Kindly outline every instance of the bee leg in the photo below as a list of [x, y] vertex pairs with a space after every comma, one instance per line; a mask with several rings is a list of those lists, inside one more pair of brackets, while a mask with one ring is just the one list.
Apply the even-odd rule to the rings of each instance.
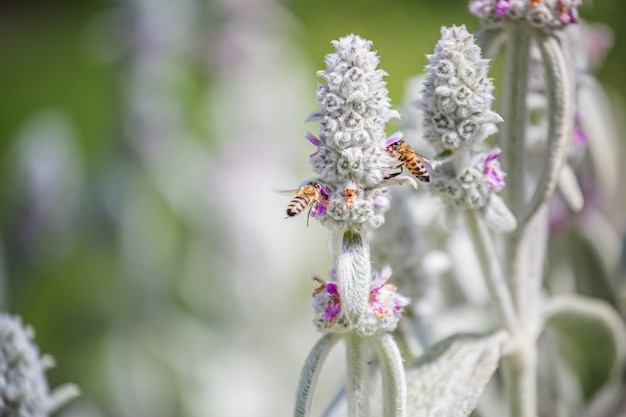
[[400, 170], [401, 171], [386, 175], [383, 180], [387, 180], [395, 177], [403, 173], [403, 165], [397, 165], [399, 166], [391, 167], [391, 169], [395, 169], [400, 168]]
[[310, 206], [307, 214], [307, 227], [309, 227], [309, 221], [311, 216], [311, 212], [313, 208], [313, 206]]

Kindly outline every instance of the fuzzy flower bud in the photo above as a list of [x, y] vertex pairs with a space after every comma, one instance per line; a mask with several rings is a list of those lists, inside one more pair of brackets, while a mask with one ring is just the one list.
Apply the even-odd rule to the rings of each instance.
[[439, 151], [447, 149], [454, 150], [463, 147], [470, 147], [484, 139], [495, 131], [495, 123], [502, 122], [501, 116], [491, 110], [493, 85], [492, 80], [487, 77], [489, 69], [489, 60], [481, 58], [481, 49], [475, 44], [473, 35], [467, 32], [465, 26], [447, 28], [441, 28], [442, 39], [436, 45], [434, 54], [428, 56], [430, 63], [426, 68], [427, 74], [423, 89], [423, 99], [421, 104], [424, 109], [424, 137]]
[[394, 330], [399, 320], [404, 307], [409, 304], [409, 299], [395, 292], [397, 288], [388, 282], [392, 270], [386, 266], [380, 273], [372, 270], [372, 278], [370, 286], [368, 305], [368, 310], [355, 325], [348, 320], [342, 308], [342, 300], [337, 281], [335, 268], [330, 271], [330, 281], [325, 281], [317, 275], [312, 278], [321, 285], [313, 293], [312, 305], [315, 311], [315, 317], [314, 322], [320, 331], [338, 333], [356, 332], [364, 336], [369, 336], [375, 334]]
[[500, 149], [494, 149], [487, 153], [475, 153], [467, 162], [465, 166], [456, 167], [453, 161], [442, 164], [438, 169], [438, 175], [433, 178], [432, 187], [445, 201], [459, 208], [476, 209], [482, 208], [487, 202], [493, 193], [501, 191], [505, 185], [504, 179], [505, 175], [502, 171], [499, 163], [496, 159], [500, 153]]
[[20, 320], [7, 314], [1, 314], [0, 319], [0, 415], [4, 417], [46, 417], [50, 402], [48, 385], [45, 375], [46, 369], [51, 366], [51, 360], [40, 357], [38, 347], [32, 342], [33, 334], [32, 329], [23, 326]]
[[479, 17], [486, 27], [499, 27], [504, 25], [507, 19], [516, 20], [525, 20], [532, 26], [548, 31], [564, 27], [570, 24], [578, 23], [578, 18], [577, 7], [581, 4], [581, 0], [470, 0], [469, 8], [471, 13]]
[[378, 227], [384, 222], [384, 213], [390, 205], [386, 187], [381, 187], [390, 169], [397, 163], [385, 150], [385, 125], [392, 118], [398, 118], [399, 114], [391, 109], [386, 84], [382, 78], [387, 74], [378, 68], [379, 58], [371, 49], [372, 43], [355, 35], [350, 35], [333, 42], [335, 52], [327, 55], [325, 59], [327, 69], [317, 73], [325, 82], [318, 86], [317, 99], [322, 108], [308, 117], [307, 121], [318, 120], [320, 127], [319, 138], [308, 134], [307, 139], [319, 149], [309, 158], [313, 169], [320, 176], [319, 180], [329, 193], [327, 210], [318, 216], [319, 221], [336, 230], [362, 231]]

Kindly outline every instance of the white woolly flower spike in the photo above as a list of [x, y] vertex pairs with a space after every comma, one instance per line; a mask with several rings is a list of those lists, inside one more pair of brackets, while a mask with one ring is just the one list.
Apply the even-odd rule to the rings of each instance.
[[493, 83], [487, 76], [489, 69], [489, 60], [481, 58], [480, 48], [475, 44], [473, 35], [467, 32], [465, 26], [454, 26], [450, 28], [442, 27], [441, 32], [442, 37], [435, 47], [434, 54], [428, 56], [430, 63], [426, 68], [427, 74], [423, 89], [423, 99], [420, 103], [425, 112], [423, 124], [424, 137], [439, 151], [447, 149], [453, 150], [462, 147], [471, 147], [496, 131], [495, 124], [503, 121], [497, 113], [491, 111]]
[[34, 332], [32, 328], [23, 326], [21, 320], [8, 314], [0, 314], [0, 416], [15, 417], [42, 417], [46, 416], [63, 402], [71, 398], [77, 394], [77, 388], [69, 388], [70, 393], [64, 388], [61, 393], [50, 393], [45, 373], [54, 363], [50, 356], [41, 356], [37, 347], [32, 341]]
[[329, 192], [328, 205], [325, 212], [316, 216], [322, 223], [336, 230], [352, 230], [358, 232], [378, 227], [384, 222], [384, 213], [391, 204], [383, 183], [397, 163], [385, 150], [385, 125], [390, 119], [400, 117], [396, 110], [391, 110], [386, 83], [382, 80], [386, 73], [378, 68], [379, 58], [371, 49], [372, 43], [356, 35], [350, 35], [332, 42], [336, 52], [327, 55], [325, 59], [327, 69], [317, 73], [325, 82], [318, 85], [317, 100], [321, 105], [320, 110], [310, 115], [306, 121], [318, 121], [320, 125], [319, 138], [308, 134], [307, 139], [319, 149], [309, 158], [314, 171], [320, 175], [320, 181]]
[[486, 27], [500, 27], [504, 26], [507, 19], [518, 20], [524, 20], [534, 27], [548, 31], [564, 27], [570, 24], [574, 24], [578, 23], [578, 16], [577, 7], [581, 4], [581, 0], [470, 0], [469, 8], [471, 12], [480, 18]]
[[420, 103], [424, 111], [423, 127], [424, 136], [443, 157], [437, 164], [437, 175], [432, 175], [431, 188], [453, 207], [472, 210], [481, 209], [488, 213], [486, 219], [493, 229], [510, 231], [516, 227], [515, 219], [495, 194], [503, 189], [505, 175], [497, 159], [500, 149], [485, 150], [480, 142], [497, 131], [496, 124], [504, 120], [491, 107], [493, 100], [493, 81], [488, 77], [489, 60], [481, 58], [481, 50], [464, 26], [441, 28], [441, 39], [437, 44], [433, 55], [428, 56], [430, 63], [426, 69], [427, 73], [422, 92], [424, 97]]

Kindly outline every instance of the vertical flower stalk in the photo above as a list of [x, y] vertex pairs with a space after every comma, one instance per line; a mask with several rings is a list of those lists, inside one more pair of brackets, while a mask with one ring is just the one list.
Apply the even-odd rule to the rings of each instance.
[[487, 148], [483, 140], [497, 131], [496, 124], [502, 122], [502, 118], [491, 109], [493, 86], [492, 80], [488, 77], [489, 61], [482, 58], [480, 49], [464, 26], [441, 29], [441, 39], [436, 45], [434, 54], [428, 56], [429, 60], [421, 105], [424, 110], [423, 128], [425, 137], [443, 158], [432, 181], [433, 190], [446, 202], [463, 213], [467, 219], [468, 229], [475, 241], [478, 257], [503, 324], [512, 335], [516, 334], [519, 326], [513, 307], [513, 301], [490, 234], [484, 224], [498, 231], [509, 231], [515, 228], [515, 219], [497, 193], [505, 188], [504, 174], [497, 159], [500, 154], [499, 148]]
[[[504, 360], [507, 370], [512, 416], [532, 417], [537, 415], [537, 341], [542, 325], [540, 316], [541, 308], [540, 294], [547, 239], [547, 202], [556, 187], [568, 154], [568, 145], [571, 139], [574, 118], [572, 70], [564, 53], [562, 43], [557, 37], [559, 30], [578, 21], [577, 7], [581, 0], [472, 0], [469, 7], [481, 20], [485, 29], [492, 34], [483, 38], [483, 49], [496, 52], [495, 42], [505, 44], [504, 78], [501, 103], [501, 114], [505, 121], [498, 138], [502, 153], [502, 164], [509, 174], [504, 199], [517, 221], [517, 229], [504, 239], [504, 270], [512, 290], [516, 316], [520, 325], [517, 340], [519, 349]], [[540, 153], [532, 153], [531, 133], [528, 128], [530, 124], [529, 87], [532, 80], [530, 70], [533, 47], [537, 49], [545, 87], [546, 108], [545, 145]]]
[[[320, 176], [314, 179], [324, 191], [322, 202], [313, 213], [315, 218], [331, 230], [332, 259], [335, 264], [327, 281], [318, 276], [313, 277], [320, 285], [313, 293], [313, 307], [316, 314], [314, 322], [320, 331], [326, 334], [341, 334], [346, 344], [348, 416], [368, 417], [369, 413], [369, 341], [381, 339], [378, 357], [385, 370], [384, 389], [385, 416], [402, 416], [405, 412], [406, 394], [402, 361], [397, 349], [390, 346], [394, 341], [383, 337], [396, 328], [403, 307], [409, 302], [406, 298], [396, 293], [396, 288], [387, 281], [392, 273], [389, 267], [379, 272], [371, 269], [371, 265], [367, 232], [383, 224], [385, 213], [390, 205], [388, 185], [408, 181], [403, 177], [391, 177], [398, 163], [386, 150], [385, 126], [390, 119], [400, 117], [391, 107], [383, 77], [387, 74], [378, 68], [379, 58], [371, 49], [372, 43], [356, 35], [350, 35], [332, 42], [335, 51], [325, 57], [326, 69], [317, 73], [325, 82], [318, 84], [317, 99], [322, 108], [308, 116], [307, 121], [319, 121], [319, 136], [309, 134], [306, 138], [318, 149], [309, 157], [313, 170]], [[304, 368], [298, 393], [295, 416], [310, 415], [310, 398], [314, 390], [312, 374], [316, 376], [324, 354], [319, 353], [319, 347], [331, 344], [318, 344]]]

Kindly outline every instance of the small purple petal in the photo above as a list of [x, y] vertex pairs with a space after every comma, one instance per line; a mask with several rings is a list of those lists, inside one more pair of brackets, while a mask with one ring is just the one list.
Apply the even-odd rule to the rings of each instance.
[[504, 187], [505, 183], [503, 179], [500, 175], [497, 169], [491, 166], [491, 162], [495, 160], [499, 155], [501, 151], [499, 149], [495, 149], [489, 153], [485, 160], [484, 165], [483, 174], [485, 174], [493, 186], [500, 189]]
[[335, 283], [331, 282], [327, 282], [326, 285], [326, 289], [328, 293], [334, 296], [339, 296], [338, 287], [339, 286]]
[[326, 285], [326, 290], [331, 296], [328, 304], [325, 310], [325, 313], [322, 318], [332, 323], [335, 319], [337, 315], [341, 314], [341, 303], [339, 294], [338, 290], [338, 286], [336, 283], [328, 282]]
[[391, 146], [392, 145], [402, 140], [403, 138], [403, 134], [400, 132], [394, 132], [385, 142], [385, 147]]
[[510, 9], [511, 5], [511, 0], [496, 0], [496, 4], [495, 15], [496, 17], [500, 17], [502, 16]]
[[485, 165], [486, 165], [497, 158], [500, 155], [501, 151], [500, 149], [493, 149], [488, 155], [485, 161]]
[[322, 145], [322, 141], [315, 136], [309, 133], [305, 136], [307, 140], [309, 140], [314, 146], [319, 147]]
[[315, 217], [321, 215], [325, 213], [329, 204], [329, 200], [326, 198], [322, 198], [316, 206], [311, 212], [311, 217]]
[[328, 305], [325, 310], [325, 314], [322, 317], [323, 319], [328, 321], [332, 323], [335, 319], [337, 315], [341, 314], [341, 308], [340, 304], [338, 300], [332, 299], [330, 303]]

